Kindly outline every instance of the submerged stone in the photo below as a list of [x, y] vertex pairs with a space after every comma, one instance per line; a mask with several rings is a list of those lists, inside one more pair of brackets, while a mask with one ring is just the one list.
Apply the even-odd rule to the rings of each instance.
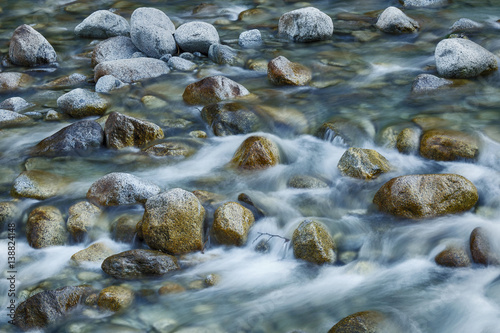
[[497, 253], [493, 250], [490, 237], [485, 229], [481, 227], [476, 227], [471, 233], [469, 242], [470, 246], [470, 250], [472, 257], [474, 263], [484, 265], [486, 266], [491, 265], [500, 265], [500, 260]]
[[329, 330], [328, 333], [381, 333], [386, 332], [381, 324], [385, 321], [385, 316], [381, 313], [377, 311], [362, 311], [350, 315], [342, 319]]
[[445, 250], [441, 251], [435, 258], [435, 261], [438, 265], [448, 267], [469, 267], [471, 264], [470, 258], [464, 248], [455, 246], [448, 246]]
[[104, 288], [100, 293], [98, 297], [97, 304], [99, 308], [115, 312], [121, 311], [129, 307], [133, 303], [134, 299], [134, 292], [130, 289], [126, 287], [120, 286], [112, 286]]
[[69, 232], [73, 239], [77, 241], [83, 241], [95, 224], [102, 213], [100, 208], [86, 201], [82, 201], [72, 205], [69, 209], [69, 214], [68, 219], [66, 224]]
[[305, 85], [310, 82], [312, 78], [312, 74], [310, 70], [306, 67], [298, 63], [292, 62], [283, 56], [279, 56], [269, 62], [268, 67], [268, 79], [275, 85], [289, 85], [298, 86]]
[[63, 112], [75, 118], [82, 118], [90, 116], [99, 116], [103, 115], [109, 106], [109, 102], [97, 93], [81, 88], [77, 88], [63, 95], [57, 99], [57, 107]]
[[339, 161], [337, 166], [343, 175], [368, 180], [377, 178], [381, 174], [390, 171], [391, 167], [387, 159], [376, 151], [371, 149], [354, 148], [350, 148], [344, 152], [344, 153]]
[[215, 104], [211, 104], [204, 107], [201, 112], [202, 119], [212, 128], [213, 132], [216, 136], [223, 136], [249, 133], [255, 131], [260, 123], [259, 117], [252, 111], [243, 105], [238, 103], [219, 103]]

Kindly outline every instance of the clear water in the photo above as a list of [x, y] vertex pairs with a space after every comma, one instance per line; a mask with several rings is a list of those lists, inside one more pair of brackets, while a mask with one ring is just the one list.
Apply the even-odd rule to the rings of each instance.
[[[137, 7], [150, 6], [163, 10], [178, 25], [195, 19], [215, 23], [223, 42], [235, 47], [239, 32], [256, 27], [260, 29], [265, 43], [261, 49], [244, 51], [247, 58], [269, 60], [280, 54], [310, 67], [315, 75], [309, 88], [273, 87], [264, 73], [241, 68], [216, 65], [207, 60], [199, 60], [200, 70], [194, 73], [174, 73], [136, 85], [115, 95], [112, 109], [160, 124], [168, 137], [187, 137], [192, 130], [205, 130], [209, 136], [194, 155], [185, 159], [150, 160], [132, 149], [117, 152], [104, 150], [89, 157], [27, 160], [27, 149], [74, 121], [39, 122], [33, 127], [0, 130], [0, 200], [10, 200], [10, 186], [17, 175], [26, 168], [44, 169], [73, 178], [71, 194], [42, 201], [22, 200], [23, 215], [17, 224], [17, 290], [48, 289], [87, 283], [98, 289], [120, 283], [104, 275], [97, 264], [76, 268], [68, 262], [72, 254], [101, 239], [117, 251], [132, 249], [132, 245], [114, 242], [106, 231], [82, 243], [37, 250], [28, 247], [23, 231], [27, 216], [33, 208], [42, 204], [55, 205], [67, 214], [67, 207], [83, 199], [91, 183], [111, 171], [127, 172], [156, 182], [164, 190], [176, 187], [214, 192], [234, 201], [244, 191], [267, 216], [254, 224], [247, 244], [239, 249], [209, 245], [205, 252], [182, 257], [183, 270], [161, 279], [126, 282], [138, 295], [131, 309], [115, 315], [85, 308], [45, 331], [53, 332], [187, 332], [187, 328], [198, 328], [194, 332], [287, 332], [295, 329], [310, 332], [326, 332], [340, 319], [357, 311], [378, 310], [397, 318], [406, 332], [497, 332], [500, 326], [500, 267], [451, 269], [437, 266], [433, 258], [449, 243], [466, 244], [472, 230], [481, 225], [495, 241], [500, 239], [500, 138], [499, 113], [500, 73], [475, 79], [461, 87], [432, 96], [411, 97], [410, 84], [419, 73], [434, 73], [434, 46], [449, 34], [449, 27], [462, 16], [486, 24], [486, 29], [469, 37], [500, 56], [499, 22], [500, 2], [491, 0], [455, 1], [440, 9], [405, 9], [406, 14], [420, 21], [421, 32], [410, 36], [388, 36], [371, 29], [353, 29], [375, 34], [374, 40], [359, 42], [337, 17], [346, 13], [373, 16], [396, 1], [369, 0], [293, 2], [277, 1], [214, 1], [215, 9], [204, 14], [191, 15], [198, 1], [43, 1], [0, 1], [0, 52], [6, 55], [11, 34], [20, 23], [32, 24], [57, 49], [59, 65], [56, 71], [27, 71], [36, 78], [31, 88], [13, 93], [1, 93], [0, 100], [17, 95], [36, 105], [33, 111], [56, 107], [55, 99], [67, 91], [36, 88], [60, 76], [78, 73], [93, 77], [89, 58], [84, 55], [92, 50], [95, 41], [74, 37], [73, 28], [94, 10], [111, 9], [128, 19]], [[257, 98], [246, 103], [280, 108], [294, 126], [267, 124], [262, 133], [278, 143], [287, 162], [270, 169], [250, 174], [240, 173], [226, 167], [236, 149], [248, 135], [215, 137], [199, 116], [199, 107], [186, 106], [181, 95], [187, 84], [213, 74], [223, 74], [246, 86]], [[470, 179], [479, 190], [480, 201], [476, 211], [417, 222], [402, 221], [377, 212], [371, 203], [374, 194], [383, 183], [396, 176], [425, 173], [457, 173]], [[402, 155], [381, 141], [384, 131], [391, 126], [397, 131], [410, 125], [414, 117], [438, 117], [450, 128], [476, 131], [484, 142], [480, 159], [474, 163], [429, 161], [417, 156]], [[343, 142], [321, 140], [313, 136], [319, 126], [334, 116], [360, 123], [371, 136], [359, 145], [377, 150], [389, 160], [395, 170], [369, 183], [341, 176], [336, 166], [345, 149]], [[254, 251], [264, 232], [290, 238], [296, 226], [308, 216], [324, 222], [339, 242], [341, 253], [356, 253], [354, 260], [344, 265], [314, 267], [294, 259], [291, 249], [280, 237], [268, 240], [269, 252]], [[336, 30], [332, 40], [310, 44], [287, 43], [276, 38], [277, 21], [282, 13], [311, 4], [333, 17]], [[175, 281], [186, 286], [213, 273], [220, 275], [220, 283], [214, 287], [159, 297], [156, 292], [165, 281]], [[329, 188], [304, 190], [286, 188], [289, 177], [299, 174], [317, 175], [329, 183]], [[0, 331], [15, 332], [15, 328], [5, 323], [8, 284], [5, 279], [0, 280]], [[151, 94], [169, 103], [164, 109], [147, 109], [139, 99]], [[123, 213], [142, 214], [142, 207], [136, 206], [107, 210], [109, 222]], [[267, 14], [249, 21], [237, 21], [239, 12], [258, 7]], [[2, 273], [7, 256], [5, 239], [0, 240]], [[183, 127], [168, 125], [182, 118]], [[2, 68], [6, 71], [26, 69]]]

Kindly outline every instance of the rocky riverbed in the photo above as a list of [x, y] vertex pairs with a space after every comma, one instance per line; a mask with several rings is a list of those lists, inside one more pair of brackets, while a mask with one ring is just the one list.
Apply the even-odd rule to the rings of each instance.
[[181, 332], [496, 332], [500, 324], [500, 150], [499, 97], [500, 16], [494, 1], [480, 0], [465, 4], [446, 0], [356, 1], [245, 1], [200, 3], [192, 1], [19, 1], [0, 4], [0, 253], [1, 263], [0, 298], [1, 332]]

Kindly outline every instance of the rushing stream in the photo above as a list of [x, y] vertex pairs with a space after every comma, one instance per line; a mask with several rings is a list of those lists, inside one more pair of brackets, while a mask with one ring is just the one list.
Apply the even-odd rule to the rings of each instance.
[[[39, 70], [5, 67], [1, 71], [25, 71], [35, 78], [30, 88], [0, 93], [0, 101], [18, 95], [34, 105], [25, 112], [57, 110], [57, 98], [72, 89], [40, 88], [43, 84], [77, 72], [90, 78], [82, 87], [93, 90], [93, 71], [88, 54], [98, 41], [74, 36], [74, 27], [95, 10], [111, 9], [128, 20], [137, 7], [155, 7], [165, 12], [176, 25], [199, 19], [215, 25], [223, 43], [238, 49], [238, 36], [243, 30], [260, 29], [264, 43], [260, 48], [243, 50], [245, 59], [268, 61], [280, 55], [309, 67], [314, 75], [310, 85], [301, 87], [275, 87], [269, 81], [265, 70], [251, 70], [244, 66], [217, 65], [207, 58], [197, 58], [198, 70], [191, 72], [174, 71], [164, 76], [147, 80], [110, 94], [114, 104], [108, 109], [152, 122], [162, 127], [166, 138], [195, 141], [195, 153], [188, 157], [148, 158], [134, 147], [120, 150], [103, 149], [86, 157], [28, 158], [28, 150], [43, 139], [76, 121], [70, 118], [54, 121], [37, 120], [34, 126], [0, 129], [0, 201], [12, 201], [10, 192], [14, 179], [26, 169], [46, 170], [72, 179], [68, 193], [45, 200], [18, 199], [21, 215], [16, 221], [16, 285], [18, 305], [35, 290], [48, 290], [71, 285], [89, 284], [98, 290], [114, 284], [126, 283], [136, 294], [134, 302], [126, 311], [114, 314], [89, 307], [71, 313], [46, 332], [184, 332], [326, 332], [341, 319], [357, 311], [376, 310], [389, 315], [402, 327], [401, 332], [442, 333], [491, 333], [500, 331], [500, 267], [473, 265], [464, 269], [437, 266], [433, 258], [449, 244], [466, 244], [473, 228], [484, 227], [500, 251], [500, 73], [472, 79], [460, 86], [431, 95], [415, 96], [409, 91], [416, 76], [423, 73], [435, 74], [435, 44], [449, 35], [451, 24], [463, 17], [485, 24], [483, 30], [470, 34], [471, 39], [500, 57], [500, 2], [496, 0], [451, 1], [443, 7], [403, 9], [407, 15], [419, 21], [421, 28], [417, 34], [387, 35], [372, 27], [342, 19], [348, 14], [376, 17], [387, 6], [403, 7], [395, 0], [340, 0], [303, 2], [261, 0], [211, 1], [208, 9], [192, 14], [199, 1], [117, 0], [0, 0], [0, 54], [6, 56], [13, 31], [21, 24], [30, 24], [54, 46], [58, 56], [58, 66]], [[76, 266], [69, 261], [73, 254], [100, 240], [117, 252], [147, 245], [115, 241], [111, 229], [97, 229], [83, 242], [37, 249], [29, 247], [24, 231], [28, 214], [38, 205], [56, 205], [67, 218], [68, 207], [84, 199], [92, 182], [113, 171], [129, 173], [168, 189], [203, 190], [218, 194], [225, 201], [237, 201], [239, 193], [246, 193], [263, 213], [251, 228], [247, 243], [241, 247], [226, 247], [207, 242], [205, 250], [179, 257], [182, 269], [163, 278], [118, 281], [102, 272], [100, 263]], [[268, 118], [257, 133], [270, 138], [280, 146], [283, 163], [263, 171], [241, 172], [227, 165], [238, 147], [250, 134], [216, 137], [200, 116], [201, 106], [189, 106], [181, 98], [186, 85], [212, 75], [225, 75], [246, 87], [256, 98], [241, 102], [280, 110], [281, 115]], [[447, 173], [460, 174], [474, 183], [480, 195], [475, 209], [465, 213], [415, 221], [399, 219], [377, 211], [371, 201], [383, 183], [399, 175]], [[417, 155], [402, 155], [387, 139], [388, 133], [412, 126], [414, 117], [452, 129], [473, 131], [481, 137], [481, 152], [477, 161], [436, 162]], [[357, 147], [374, 149], [386, 157], [394, 169], [369, 182], [342, 175], [336, 165], [348, 146], [341, 139], [325, 140], [315, 136], [318, 127], [335, 116], [356, 123], [366, 137], [358, 137]], [[340, 258], [335, 265], [316, 266], [296, 259], [288, 241], [296, 228], [308, 216], [324, 223], [339, 245]], [[312, 5], [332, 17], [335, 29], [332, 39], [313, 43], [291, 43], [276, 37], [277, 20], [284, 12]], [[19, 332], [15, 326], [8, 324], [7, 224], [3, 226], [0, 243], [0, 332]], [[311, 175], [327, 182], [328, 188], [296, 189], [286, 185], [294, 175]], [[125, 213], [140, 220], [144, 210], [141, 205], [105, 208], [107, 225]], [[166, 281], [178, 282], [188, 290], [179, 294], [160, 295], [156, 292]], [[198, 287], [208, 274], [216, 274], [221, 280], [211, 288]], [[164, 102], [159, 107], [144, 105], [143, 96], [154, 96]], [[238, 20], [240, 12], [259, 7], [258, 14]], [[191, 131], [206, 131], [207, 139], [191, 139]]]

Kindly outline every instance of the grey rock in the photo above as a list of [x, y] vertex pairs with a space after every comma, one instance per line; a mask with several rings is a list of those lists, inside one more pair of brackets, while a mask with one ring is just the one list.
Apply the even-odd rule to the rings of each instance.
[[435, 58], [437, 70], [440, 76], [448, 78], [470, 78], [491, 72], [498, 69], [498, 65], [495, 55], [490, 52], [481, 46], [469, 40], [460, 38], [453, 38], [440, 41], [436, 47], [435, 52]]
[[116, 60], [124, 59], [128, 59], [132, 58], [134, 53], [138, 52], [139, 50], [134, 44], [131, 39], [131, 38], [123, 36], [117, 36], [115, 37], [109, 38], [97, 44], [94, 48], [92, 55], [91, 65], [94, 67], [102, 62]]
[[107, 274], [115, 278], [124, 279], [137, 279], [147, 277], [160, 277], [172, 271], [180, 269], [175, 257], [158, 251], [139, 249], [134, 249], [136, 250], [125, 251], [109, 257], [104, 260], [101, 266], [102, 270]]
[[287, 183], [287, 186], [293, 188], [304, 189], [323, 188], [327, 188], [328, 184], [325, 182], [315, 177], [310, 176], [306, 175], [297, 175], [290, 178]]
[[417, 94], [421, 94], [435, 91], [453, 85], [453, 81], [435, 76], [430, 74], [421, 74], [416, 77], [413, 83], [411, 88], [411, 92]]
[[327, 15], [316, 8], [312, 7], [306, 7], [285, 13], [280, 17], [278, 25], [278, 34], [282, 37], [298, 42], [309, 42], [330, 39], [333, 34], [334, 26], [331, 18]]
[[97, 122], [89, 120], [82, 120], [68, 126], [60, 130], [54, 134], [40, 141], [31, 151], [31, 155], [36, 156], [52, 156], [75, 155], [85, 155], [89, 154], [93, 151], [103, 147], [104, 143], [104, 132], [102, 128]]
[[447, 248], [435, 256], [435, 261], [438, 265], [448, 267], [467, 267], [471, 266], [471, 262], [468, 254], [465, 249], [461, 246], [448, 246]]
[[484, 25], [480, 23], [467, 18], [461, 18], [455, 22], [450, 28], [451, 32], [467, 32], [474, 31], [482, 29]]
[[10, 91], [19, 89], [27, 87], [32, 80], [32, 77], [27, 74], [16, 72], [0, 72], [0, 89], [3, 91]]
[[51, 44], [38, 32], [29, 25], [24, 24], [18, 27], [15, 31], [10, 41], [9, 52], [9, 57], [11, 62], [16, 65], [32, 67], [40, 65], [49, 64], [53, 63], [57, 61], [57, 55]]
[[135, 118], [124, 115], [117, 112], [113, 112], [108, 117], [105, 124], [104, 129], [106, 140], [106, 146], [110, 148], [119, 149], [133, 146], [140, 147], [145, 145], [150, 142], [163, 138], [164, 134], [161, 128], [157, 125], [153, 123]]
[[260, 120], [256, 114], [241, 104], [237, 103], [218, 103], [216, 104], [211, 104], [203, 108], [201, 112], [202, 119], [211, 127], [216, 136], [222, 136], [244, 134], [252, 132], [258, 129], [258, 125], [260, 124]]
[[310, 69], [298, 63], [289, 61], [288, 59], [283, 56], [278, 56], [270, 61], [268, 65], [268, 69], [267, 74], [269, 80], [275, 85], [290, 85], [299, 86], [308, 84], [312, 78], [312, 73]]
[[293, 234], [292, 241], [294, 254], [296, 258], [311, 262], [317, 264], [333, 263], [337, 260], [336, 245], [327, 228], [322, 223], [308, 219], [302, 221]]
[[471, 255], [474, 263], [487, 266], [490, 265], [500, 265], [499, 255], [493, 250], [491, 239], [488, 233], [484, 228], [480, 227], [476, 227], [471, 233], [469, 242]]
[[99, 116], [103, 115], [109, 106], [109, 102], [97, 93], [81, 88], [77, 88], [63, 95], [57, 99], [57, 107], [63, 112], [75, 118], [81, 118], [91, 116]]
[[94, 12], [77, 25], [74, 30], [76, 35], [81, 37], [96, 38], [106, 38], [118, 36], [128, 36], [130, 31], [130, 26], [126, 19], [107, 10], [99, 10]]
[[143, 180], [131, 174], [115, 172], [106, 175], [94, 182], [89, 189], [87, 193], [87, 200], [100, 206], [109, 206], [128, 205], [141, 203], [145, 203], [147, 199], [159, 193], [160, 187], [148, 181]]
[[102, 213], [100, 208], [86, 201], [82, 201], [72, 205], [69, 209], [69, 214], [66, 224], [68, 230], [73, 239], [79, 242], [83, 241], [87, 236], [89, 232], [94, 226]]
[[248, 237], [249, 231], [255, 220], [253, 213], [248, 209], [236, 202], [227, 202], [216, 209], [215, 214], [214, 212], [213, 232], [216, 239], [220, 244], [240, 246], [244, 245]]
[[111, 75], [126, 83], [130, 83], [160, 76], [170, 72], [168, 65], [164, 62], [158, 59], [139, 57], [140, 58], [125, 59], [102, 62], [94, 68], [94, 80], [97, 82], [99, 78], [105, 75]]
[[114, 251], [102, 242], [98, 242], [91, 245], [84, 249], [77, 252], [70, 257], [72, 261], [78, 264], [82, 264], [90, 262], [95, 262], [102, 263], [106, 258], [115, 254], [115, 251]]
[[174, 34], [175, 40], [181, 49], [188, 52], [200, 52], [203, 54], [207, 54], [211, 44], [218, 44], [220, 41], [219, 34], [214, 26], [208, 23], [199, 21], [194, 21], [185, 23], [178, 27]]
[[101, 77], [100, 77], [95, 86], [95, 91], [99, 93], [110, 93], [111, 91], [119, 89], [128, 85], [115, 77], [112, 75], [105, 75]]
[[238, 43], [241, 47], [246, 48], [256, 48], [262, 46], [263, 43], [261, 33], [258, 29], [253, 29], [246, 31], [242, 32], [239, 36]]
[[64, 245], [67, 240], [67, 232], [65, 222], [59, 209], [53, 206], [40, 206], [31, 211], [28, 217], [28, 220], [26, 226], [26, 235], [28, 243], [31, 247], [39, 249], [51, 246]]
[[377, 28], [384, 32], [394, 34], [408, 33], [412, 33], [416, 31], [420, 28], [418, 22], [405, 15], [401, 10], [395, 7], [389, 6], [391, 7], [386, 8], [379, 17], [375, 25]]
[[450, 0], [400, 0], [404, 7], [438, 7], [446, 5], [449, 1]]
[[11, 195], [15, 197], [20, 197], [31, 198], [39, 200], [43, 200], [62, 194], [67, 186], [67, 179], [49, 172], [38, 170], [29, 170], [23, 172], [14, 180], [11, 191]]
[[199, 104], [205, 104], [205, 105], [219, 102], [224, 100], [233, 99], [251, 94], [244, 86], [224, 76], [210, 76], [187, 86], [183, 94], [183, 98], [185, 102], [192, 105]]
[[13, 111], [0, 109], [0, 128], [7, 128], [12, 127], [23, 126], [28, 125], [32, 123], [32, 119], [31, 118]]
[[399, 152], [405, 154], [415, 154], [419, 152], [421, 130], [414, 128], [406, 128], [401, 131], [397, 137], [396, 142], [396, 146]]
[[225, 64], [233, 66], [243, 66], [243, 61], [236, 50], [226, 45], [218, 44], [213, 44], [209, 47], [208, 54], [209, 59], [218, 64], [224, 65]]
[[140, 50], [147, 56], [159, 59], [162, 56], [166, 54], [172, 54], [176, 52], [177, 48], [173, 35], [175, 27], [168, 16], [158, 9], [146, 7], [137, 8], [132, 14], [131, 19], [131, 38], [136, 47]]
[[337, 166], [343, 175], [366, 180], [375, 179], [383, 173], [390, 171], [391, 167], [387, 159], [376, 151], [371, 149], [355, 148], [349, 148], [344, 153], [339, 161]]
[[14, 221], [14, 219], [19, 215], [20, 211], [20, 210], [15, 202], [7, 201], [3, 201], [5, 202], [0, 202], [0, 229], [5, 231], [4, 227], [9, 223], [15, 222]]
[[184, 52], [179, 55], [179, 57], [180, 57], [187, 60], [194, 60], [196, 58], [194, 54], [190, 52]]
[[1, 103], [0, 104], [0, 109], [8, 110], [18, 112], [30, 107], [34, 105], [35, 104], [28, 103], [27, 101], [20, 97], [12, 97], [5, 100]]
[[189, 60], [179, 57], [171, 57], [168, 61], [167, 63], [170, 68], [181, 71], [192, 71], [196, 69], [197, 65], [193, 62]]

